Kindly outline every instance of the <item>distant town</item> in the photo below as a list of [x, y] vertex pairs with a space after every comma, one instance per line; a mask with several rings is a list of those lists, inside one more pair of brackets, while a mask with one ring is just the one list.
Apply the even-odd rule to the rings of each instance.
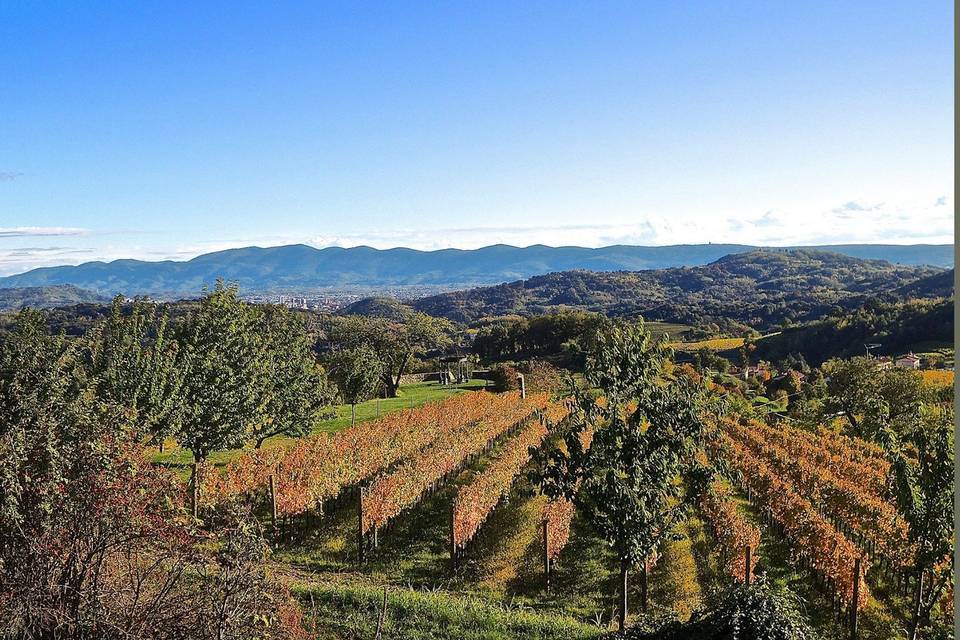
[[273, 292], [261, 292], [249, 293], [243, 296], [244, 300], [251, 303], [266, 303], [283, 305], [289, 308], [325, 312], [334, 312], [357, 301], [371, 296], [388, 297], [403, 301], [408, 301], [431, 295], [457, 290], [464, 287], [456, 285], [399, 285], [391, 287], [364, 287], [332, 288], [320, 290]]

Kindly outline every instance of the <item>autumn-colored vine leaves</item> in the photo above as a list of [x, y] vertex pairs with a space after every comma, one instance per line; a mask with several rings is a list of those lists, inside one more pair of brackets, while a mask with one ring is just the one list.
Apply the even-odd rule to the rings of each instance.
[[517, 426], [521, 425], [537, 411], [545, 407], [548, 400], [546, 394], [537, 394], [521, 400], [516, 392], [495, 396], [498, 405], [494, 410], [475, 421], [468, 422], [458, 429], [453, 429], [436, 438], [428, 447], [405, 460], [392, 472], [379, 477], [366, 489], [361, 516], [363, 533], [384, 526], [388, 521], [406, 508], [417, 503], [428, 488], [459, 467], [469, 456], [480, 453], [489, 448], [493, 442]]
[[[748, 521], [738, 507], [728, 486], [716, 481], [702, 496], [700, 505], [701, 511], [709, 524], [719, 547], [724, 571], [739, 582], [746, 578], [746, 558], [745, 549], [749, 547], [754, 550], [759, 546], [761, 534], [760, 529]], [[753, 571], [758, 556], [755, 552], [751, 556], [751, 572]]]
[[499, 415], [509, 406], [520, 406], [519, 394], [463, 393], [442, 401], [388, 414], [376, 420], [360, 424], [332, 435], [320, 434], [300, 439], [288, 445], [250, 451], [230, 462], [222, 472], [207, 473], [204, 478], [203, 499], [214, 503], [236, 496], [266, 490], [271, 474], [275, 477], [277, 509], [280, 515], [294, 515], [314, 508], [322, 501], [336, 496], [343, 488], [355, 485], [414, 455], [433, 443], [456, 434], [490, 416]]
[[[855, 565], [865, 554], [829, 521], [821, 510], [835, 510], [839, 517], [871, 509], [888, 512], [877, 504], [876, 485], [866, 480], [877, 477], [856, 459], [861, 455], [851, 450], [855, 444], [838, 439], [818, 448], [812, 447], [805, 432], [785, 426], [774, 429], [760, 422], [750, 422], [747, 426], [726, 420], [723, 432], [714, 449], [730, 463], [745, 490], [749, 490], [754, 504], [776, 522], [798, 556], [828, 581], [842, 602], [861, 608], [869, 598], [869, 590], [864, 580], [867, 560], [862, 560], [862, 570], [858, 577], [857, 602], [853, 603]], [[845, 473], [861, 480], [859, 492], [844, 478]], [[895, 514], [891, 512], [891, 533], [899, 530]], [[834, 464], [833, 471], [820, 465]]]
[[[339, 494], [342, 489], [372, 480], [365, 490], [360, 518], [363, 534], [383, 527], [394, 517], [419, 502], [430, 489], [470, 459], [489, 450], [495, 442], [506, 440], [485, 470], [459, 491], [452, 506], [452, 549], [461, 549], [472, 539], [530, 459], [530, 452], [540, 447], [554, 426], [567, 420], [571, 408], [568, 401], [550, 403], [544, 394], [521, 399], [518, 394], [466, 393], [441, 402], [391, 414], [332, 435], [311, 436], [287, 445], [251, 451], [233, 461], [220, 473], [208, 473], [204, 479], [204, 498], [213, 502], [266, 489], [273, 475], [278, 514], [300, 514]], [[819, 434], [779, 425], [776, 429], [758, 421], [743, 424], [727, 420], [712, 450], [726, 459], [743, 489], [749, 490], [755, 506], [774, 521], [800, 557], [832, 584], [843, 603], [852, 604], [854, 563], [868, 551], [899, 567], [905, 566], [910, 553], [904, 520], [884, 495], [889, 466], [881, 452], [869, 444], [822, 430]], [[726, 573], [739, 581], [745, 578], [745, 548], [759, 545], [760, 529], [746, 520], [726, 485], [714, 482], [699, 500], [700, 510], [714, 533]], [[568, 541], [578, 483], [571, 495], [558, 494], [543, 506], [541, 515], [546, 524], [545, 555], [552, 563]], [[578, 450], [590, 450], [595, 433], [594, 426], [576, 431]], [[857, 606], [862, 606], [870, 595], [861, 573]], [[837, 530], [841, 522], [852, 540]]]
[[453, 543], [455, 548], [462, 548], [474, 535], [505, 494], [509, 492], [515, 478], [530, 461], [530, 447], [538, 448], [548, 434], [548, 425], [559, 425], [570, 414], [567, 402], [556, 402], [546, 407], [542, 412], [539, 420], [530, 421], [519, 434], [510, 440], [492, 463], [470, 483], [460, 489], [453, 505]]

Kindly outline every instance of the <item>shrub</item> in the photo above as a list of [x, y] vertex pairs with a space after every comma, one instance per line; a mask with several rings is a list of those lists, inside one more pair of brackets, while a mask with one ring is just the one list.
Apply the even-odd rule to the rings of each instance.
[[630, 630], [623, 636], [625, 640], [815, 640], [819, 637], [809, 625], [798, 606], [798, 598], [789, 591], [772, 587], [760, 577], [749, 588], [741, 583], [733, 583], [714, 597], [709, 606], [696, 612], [687, 623], [671, 622], [653, 629], [649, 626]]
[[536, 393], [542, 392], [551, 393], [563, 390], [566, 386], [563, 371], [541, 359], [533, 359], [520, 365], [520, 371], [524, 374], [526, 391]]
[[519, 372], [516, 368], [509, 364], [499, 364], [491, 370], [490, 377], [492, 383], [495, 391], [500, 392], [510, 391], [519, 389], [518, 376]]

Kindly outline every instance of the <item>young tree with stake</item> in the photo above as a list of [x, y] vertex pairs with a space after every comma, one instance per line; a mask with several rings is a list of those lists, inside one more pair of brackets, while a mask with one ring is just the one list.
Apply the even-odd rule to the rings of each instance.
[[330, 376], [338, 388], [341, 398], [347, 403], [351, 405], [351, 426], [356, 423], [356, 405], [373, 397], [381, 385], [382, 367], [380, 360], [372, 349], [364, 344], [354, 348], [346, 349], [336, 352], [331, 358], [329, 364]]

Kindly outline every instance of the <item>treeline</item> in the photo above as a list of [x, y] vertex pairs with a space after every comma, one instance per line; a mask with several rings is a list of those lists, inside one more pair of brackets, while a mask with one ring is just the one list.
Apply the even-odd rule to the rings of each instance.
[[896, 355], [913, 348], [920, 343], [937, 343], [952, 344], [954, 335], [953, 300], [913, 300], [908, 302], [888, 303], [872, 301], [855, 310], [835, 310], [824, 320], [786, 329], [756, 342], [755, 357], [774, 362], [783, 360], [792, 354], [799, 354], [809, 363], [816, 366], [831, 358], [845, 358], [863, 354], [866, 344], [880, 344], [873, 353]]
[[94, 292], [71, 285], [59, 285], [13, 288], [0, 288], [0, 311], [16, 311], [23, 307], [40, 308], [56, 307], [81, 303], [105, 303], [110, 300]]
[[118, 296], [106, 318], [75, 339], [49, 332], [47, 316], [36, 310], [24, 310], [16, 315], [11, 330], [0, 334], [0, 344], [9, 349], [34, 349], [39, 353], [52, 348], [75, 360], [91, 394], [104, 406], [127, 415], [134, 431], [144, 442], [159, 444], [172, 437], [192, 452], [197, 461], [203, 461], [211, 452], [251, 444], [258, 446], [274, 435], [298, 436], [306, 433], [332, 403], [335, 394], [313, 352], [313, 343], [300, 317], [282, 307], [249, 305], [240, 300], [235, 288], [220, 285], [178, 318], [167, 307], [140, 300], [126, 306]]
[[585, 352], [599, 329], [610, 323], [603, 315], [580, 311], [564, 311], [528, 317], [518, 316], [508, 316], [484, 319], [476, 323], [472, 346], [473, 351], [481, 360], [488, 361], [521, 360], [533, 358], [548, 358], [569, 366], [582, 366]]

